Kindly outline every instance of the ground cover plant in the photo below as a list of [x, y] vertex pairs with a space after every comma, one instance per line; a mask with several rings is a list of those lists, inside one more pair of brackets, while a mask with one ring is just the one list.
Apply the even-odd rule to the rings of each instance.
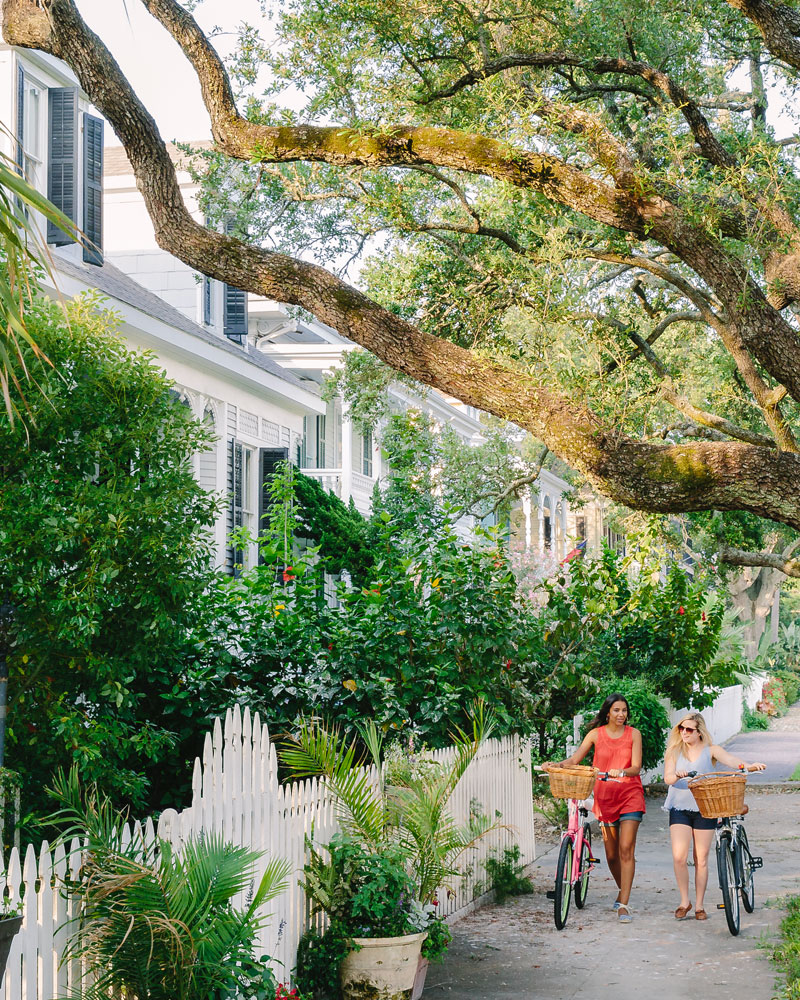
[[787, 913], [781, 924], [781, 941], [772, 949], [772, 959], [787, 979], [779, 994], [780, 1000], [798, 1000], [800, 996], [800, 896], [790, 896], [787, 901]]

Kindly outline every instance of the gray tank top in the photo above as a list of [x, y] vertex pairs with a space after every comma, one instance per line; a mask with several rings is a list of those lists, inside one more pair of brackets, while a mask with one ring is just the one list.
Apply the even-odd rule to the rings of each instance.
[[[669, 788], [663, 809], [667, 811], [672, 808], [687, 811], [699, 811], [696, 800], [688, 786], [689, 779], [685, 778], [679, 780]], [[694, 761], [689, 761], [682, 752], [678, 755], [675, 766], [675, 771], [695, 771], [699, 774], [713, 770], [710, 746], [704, 746], [698, 758]]]

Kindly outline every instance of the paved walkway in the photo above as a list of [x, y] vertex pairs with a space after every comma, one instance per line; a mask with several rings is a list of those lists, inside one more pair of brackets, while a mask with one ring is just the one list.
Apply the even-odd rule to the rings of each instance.
[[771, 720], [769, 731], [759, 731], [740, 734], [730, 740], [725, 746], [729, 751], [742, 758], [749, 761], [761, 760], [768, 765], [766, 771], [751, 775], [749, 781], [760, 784], [786, 781], [800, 762], [800, 701], [790, 708], [784, 717]]
[[[476, 910], [454, 925], [454, 940], [444, 964], [431, 966], [422, 1000], [669, 1000], [739, 1000], [770, 1000], [774, 995], [774, 972], [763, 945], [775, 938], [782, 915], [780, 898], [800, 890], [800, 794], [784, 794], [790, 789], [764, 788], [749, 796], [748, 830], [753, 851], [763, 855], [765, 868], [756, 873], [756, 910], [751, 916], [742, 912], [742, 932], [736, 939], [729, 934], [723, 912], [714, 908], [721, 899], [713, 863], [706, 905], [710, 917], [704, 924], [693, 919], [679, 922], [672, 916], [678, 901], [672, 869], [666, 814], [659, 809], [663, 799], [648, 799], [648, 812], [637, 843], [637, 875], [632, 900], [634, 920], [630, 925], [620, 925], [610, 910], [616, 889], [603, 864], [593, 875], [585, 910], [572, 909], [565, 931], [554, 930], [551, 901], [544, 894], [552, 887], [556, 850], [540, 844], [541, 855], [533, 866], [534, 894]], [[774, 767], [782, 759], [795, 765], [800, 759], [800, 727], [798, 731], [743, 734], [728, 746], [751, 760], [774, 754]], [[800, 723], [799, 705], [791, 716]], [[796, 742], [783, 744], [784, 734]], [[738, 740], [749, 741], [740, 751]]]

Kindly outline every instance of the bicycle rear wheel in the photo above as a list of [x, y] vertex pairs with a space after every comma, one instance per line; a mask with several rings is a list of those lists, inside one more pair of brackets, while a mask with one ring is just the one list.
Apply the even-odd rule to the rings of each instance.
[[739, 869], [738, 876], [738, 882], [740, 889], [742, 905], [747, 913], [752, 913], [754, 909], [754, 877], [747, 835], [743, 826], [739, 826], [737, 830], [736, 847], [736, 862]]
[[584, 907], [588, 893], [590, 868], [592, 855], [591, 848], [591, 829], [587, 822], [583, 827], [583, 837], [579, 862], [579, 877], [574, 886], [574, 898], [575, 904], [580, 910]]
[[722, 893], [726, 919], [730, 933], [735, 936], [739, 934], [740, 926], [740, 920], [739, 897], [732, 842], [730, 833], [726, 833], [721, 836], [716, 849], [717, 863], [720, 886]]
[[571, 893], [571, 882], [574, 846], [571, 837], [565, 836], [561, 843], [556, 869], [554, 900], [554, 920], [556, 928], [560, 930], [564, 928], [566, 924], [570, 905]]

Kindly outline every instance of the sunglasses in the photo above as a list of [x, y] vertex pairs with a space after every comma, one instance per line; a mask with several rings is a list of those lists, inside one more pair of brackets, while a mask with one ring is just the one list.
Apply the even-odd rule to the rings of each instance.
[[693, 732], [697, 732], [697, 727], [690, 727], [682, 725], [678, 725], [678, 732], [685, 732], [689, 733]]

